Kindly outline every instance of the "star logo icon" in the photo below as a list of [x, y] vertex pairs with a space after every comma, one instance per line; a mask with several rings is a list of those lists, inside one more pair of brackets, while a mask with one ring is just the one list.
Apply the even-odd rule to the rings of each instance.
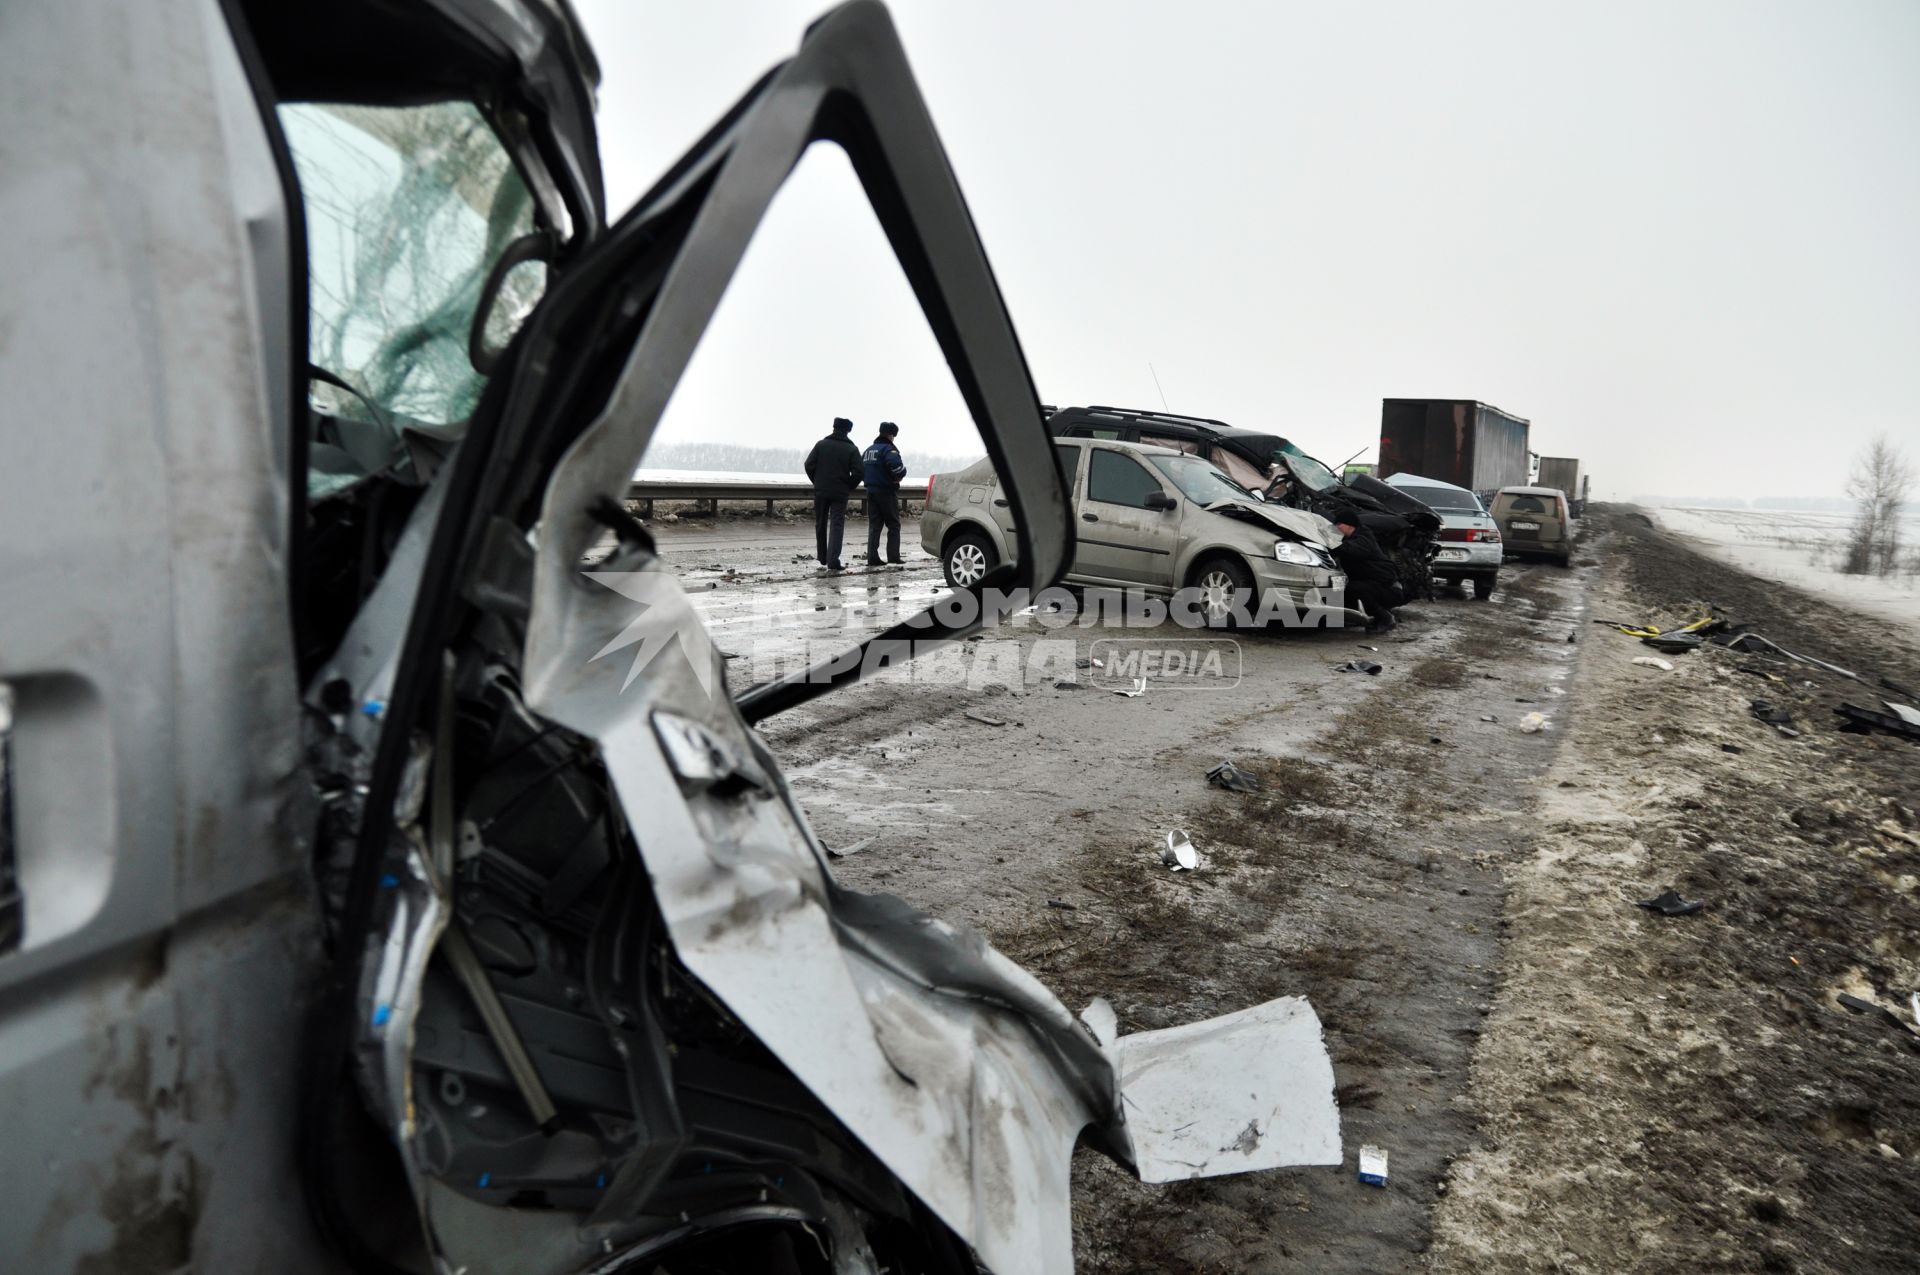
[[677, 645], [685, 656], [706, 695], [713, 695], [716, 652], [706, 629], [673, 576], [661, 571], [588, 571], [583, 573], [600, 585], [641, 605], [640, 613], [588, 660], [593, 662], [625, 647], [637, 646], [621, 689], [626, 690], [659, 655]]

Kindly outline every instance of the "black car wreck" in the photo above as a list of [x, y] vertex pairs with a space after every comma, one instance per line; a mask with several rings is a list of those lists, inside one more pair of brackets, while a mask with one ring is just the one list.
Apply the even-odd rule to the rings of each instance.
[[[888, 898], [844, 890], [754, 723], [857, 678], [873, 660], [845, 660], [739, 689], [622, 494], [758, 222], [807, 146], [837, 144], [851, 159], [1018, 511], [1018, 556], [980, 586], [1043, 586], [1061, 577], [1075, 540], [1051, 442], [1013, 326], [887, 12], [869, 0], [830, 11], [625, 215], [606, 214], [592, 113], [596, 63], [564, 0], [74, 1], [10, 11], [0, 64], [18, 103], [0, 193], [18, 214], [0, 251], [32, 323], [1, 315], [0, 368], [16, 412], [0, 483], [9, 607], [0, 610], [0, 822], [22, 919], [0, 948], [1, 1269], [337, 1272], [1060, 1272], [1072, 1268], [1068, 1163], [1083, 1140], [1153, 1182], [1340, 1160], [1339, 1119], [1320, 1025], [1304, 999], [1282, 998], [1192, 1026], [1122, 1036], [1104, 1001], [1076, 1013], [981, 939]], [[860, 652], [894, 662], [967, 632], [928, 615], [873, 636]], [[634, 660], [593, 658], [625, 639]]]

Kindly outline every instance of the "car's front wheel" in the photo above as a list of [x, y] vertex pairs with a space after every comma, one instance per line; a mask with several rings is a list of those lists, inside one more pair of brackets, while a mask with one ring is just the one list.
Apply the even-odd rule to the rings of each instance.
[[955, 537], [947, 546], [942, 558], [944, 576], [949, 586], [956, 589], [970, 588], [978, 584], [997, 562], [997, 555], [991, 542], [982, 534], [975, 532], [965, 532]]
[[1216, 557], [1203, 564], [1195, 574], [1194, 583], [1199, 592], [1198, 610], [1208, 628], [1225, 628], [1233, 622], [1235, 603], [1251, 598], [1253, 583], [1252, 572], [1242, 560], [1229, 557]]

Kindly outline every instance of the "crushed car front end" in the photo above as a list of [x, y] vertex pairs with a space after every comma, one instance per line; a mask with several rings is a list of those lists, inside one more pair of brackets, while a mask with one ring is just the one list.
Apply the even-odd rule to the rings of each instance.
[[[284, 326], [229, 407], [270, 400], [288, 432], [249, 451], [250, 468], [209, 469], [206, 505], [158, 511], [183, 563], [169, 611], [207, 629], [182, 664], [220, 690], [224, 731], [180, 709], [179, 817], [174, 840], [149, 846], [156, 881], [216, 853], [269, 860], [285, 881], [262, 903], [260, 871], [196, 902], [194, 934], [247, 901], [244, 935], [192, 967], [246, 1013], [244, 1043], [198, 1023], [179, 1051], [227, 1078], [201, 1117], [219, 1150], [164, 1181], [197, 1211], [175, 1238], [181, 1264], [515, 1275], [656, 1270], [1056, 1272], [1072, 1268], [1068, 1164], [1087, 1142], [1152, 1182], [1340, 1160], [1332, 1071], [1312, 1007], [1287, 997], [1189, 1027], [1122, 1036], [1103, 1001], [1075, 1013], [980, 938], [893, 899], [844, 890], [754, 723], [968, 633], [931, 612], [898, 623], [842, 657], [764, 685], [738, 688], [646, 529], [623, 507], [624, 488], [762, 216], [807, 146], [837, 144], [851, 158], [1005, 482], [1007, 553], [973, 587], [1042, 587], [1062, 577], [1074, 551], [1071, 511], [1022, 351], [887, 12], [866, 0], [830, 12], [624, 217], [605, 220], [592, 126], [593, 57], [563, 5], [461, 0], [336, 5], [231, 5], [224, 13], [257, 111], [262, 202], [284, 201]], [[185, 910], [154, 915], [160, 955], [136, 972], [142, 994], [177, 1002], [185, 967], [164, 955]], [[319, 1244], [232, 1183], [285, 1197], [288, 1128]], [[4, 1092], [61, 1111], [60, 1076], [0, 1049]], [[264, 777], [245, 807], [193, 802], [195, 768]], [[167, 650], [124, 672], [143, 697], [186, 703]], [[86, 1269], [82, 1241], [61, 1239], [22, 1269]], [[157, 1146], [152, 1096], [124, 1145]], [[71, 1218], [75, 1202], [49, 1193], [37, 1207]], [[212, 555], [206, 526], [232, 530]]]
[[[525, 459], [503, 466], [468, 434], [452, 465], [405, 626], [370, 613], [345, 644], [393, 675], [390, 684], [330, 666], [309, 684], [313, 706], [384, 704], [379, 731], [363, 732], [366, 801], [345, 801], [351, 844], [341, 1005], [353, 1075], [401, 1150], [431, 1248], [470, 1272], [580, 1269], [591, 1260], [630, 1262], [697, 1239], [685, 1227], [811, 1236], [841, 1271], [956, 1262], [968, 1250], [996, 1272], [1069, 1268], [1068, 1161], [1083, 1137], [1151, 1176], [1189, 1176], [1337, 1159], [1337, 1115], [1317, 1023], [1304, 1001], [1277, 1001], [1189, 1032], [1116, 1037], [1109, 1014], [1084, 1022], [981, 940], [890, 899], [844, 892], [751, 721], [827, 690], [869, 659], [733, 694], [724, 666], [644, 530], [621, 516], [617, 500], [753, 226], [802, 150], [823, 136], [849, 150], [977, 410], [1018, 529], [1017, 563], [991, 579], [1047, 584], [1063, 572], [1071, 524], [1024, 363], [883, 9], [859, 3], [837, 11], [542, 303], [516, 347], [523, 370], [580, 342], [616, 297], [635, 318], [625, 333], [595, 330], [609, 357], [562, 384], [550, 371], [525, 391], [497, 393], [494, 444]], [[884, 664], [961, 635], [912, 624], [872, 640]], [[618, 544], [589, 574], [580, 566], [611, 528]], [[1177, 1055], [1185, 1078], [1169, 1086], [1163, 1064]]]

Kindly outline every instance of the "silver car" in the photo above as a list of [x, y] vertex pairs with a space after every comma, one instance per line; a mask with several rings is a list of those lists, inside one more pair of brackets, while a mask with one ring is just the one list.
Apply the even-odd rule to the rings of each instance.
[[[1205, 459], [1165, 447], [1092, 439], [1055, 439], [1055, 451], [1072, 495], [1078, 537], [1065, 584], [1142, 590], [1164, 596], [1184, 588], [1198, 589], [1197, 608], [1210, 626], [1227, 623], [1237, 590], [1252, 610], [1274, 602], [1299, 610], [1313, 605], [1315, 590], [1330, 602], [1346, 583], [1330, 552], [1340, 543], [1339, 533], [1319, 515], [1263, 502]], [[940, 559], [948, 583], [957, 589], [975, 586], [997, 566], [1014, 558], [1015, 527], [991, 462], [985, 459], [964, 470], [932, 479], [921, 530], [923, 548]]]
[[1503, 559], [1502, 539], [1499, 528], [1475, 492], [1434, 479], [1398, 472], [1384, 481], [1427, 504], [1441, 518], [1440, 546], [1432, 562], [1432, 575], [1443, 581], [1471, 586], [1475, 598], [1485, 599], [1492, 594]]

